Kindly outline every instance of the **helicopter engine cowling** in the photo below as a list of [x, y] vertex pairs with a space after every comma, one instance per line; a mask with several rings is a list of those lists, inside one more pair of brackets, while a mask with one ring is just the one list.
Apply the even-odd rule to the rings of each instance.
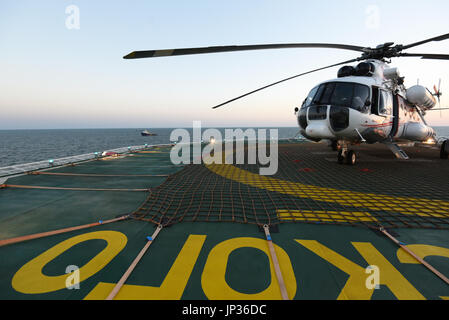
[[409, 102], [425, 110], [427, 110], [433, 108], [436, 104], [436, 100], [432, 93], [426, 88], [422, 86], [418, 85], [409, 88], [406, 92], [406, 97]]

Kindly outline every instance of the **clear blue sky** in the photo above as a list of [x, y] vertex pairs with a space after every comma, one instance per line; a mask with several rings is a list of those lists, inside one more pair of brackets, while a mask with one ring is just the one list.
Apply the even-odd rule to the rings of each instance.
[[[122, 60], [123, 55], [136, 50], [219, 45], [297, 42], [330, 42], [370, 46], [389, 41], [405, 44], [449, 32], [449, 1], [394, 1], [289, 1], [235, 0], [221, 1], [82, 1], [35, 1], [1, 0], [0, 6], [0, 129], [31, 128], [183, 127], [192, 125], [192, 120], [201, 120], [204, 126], [297, 126], [293, 110], [316, 83], [336, 76], [337, 69], [322, 71], [272, 88], [219, 109], [212, 111], [211, 106], [255, 88], [298, 73], [355, 57], [357, 53], [348, 51], [319, 49], [288, 49], [135, 60]], [[399, 67], [409, 86], [418, 80], [430, 88], [442, 78], [442, 106], [449, 106], [449, 61], [432, 61], [413, 58], [394, 59], [392, 65]], [[74, 4], [80, 9], [80, 30], [66, 29], [66, 8]], [[409, 52], [449, 53], [449, 41], [424, 45]], [[445, 111], [441, 119], [439, 112], [428, 113], [429, 122], [434, 125], [449, 125], [449, 111]]]

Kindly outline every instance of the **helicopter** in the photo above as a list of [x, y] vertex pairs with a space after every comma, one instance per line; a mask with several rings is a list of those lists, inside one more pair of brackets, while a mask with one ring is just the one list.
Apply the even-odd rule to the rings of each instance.
[[[449, 159], [449, 140], [438, 140], [434, 129], [427, 124], [424, 117], [427, 111], [445, 110], [449, 108], [434, 108], [442, 95], [440, 89], [441, 81], [438, 89], [434, 86], [434, 93], [418, 84], [409, 88], [404, 87], [404, 79], [398, 69], [390, 66], [391, 58], [406, 57], [415, 57], [423, 59], [449, 60], [449, 54], [406, 53], [402, 51], [431, 42], [449, 40], [449, 33], [406, 45], [387, 42], [374, 48], [343, 44], [319, 43], [299, 43], [221, 46], [139, 51], [134, 51], [123, 57], [125, 59], [135, 59], [238, 51], [295, 48], [320, 48], [349, 50], [361, 53], [359, 57], [319, 68], [277, 81], [224, 102], [213, 107], [215, 109], [252, 94], [289, 80], [326, 69], [341, 66], [335, 79], [327, 80], [313, 87], [301, 106], [294, 109], [301, 135], [311, 141], [329, 140], [333, 150], [337, 151], [337, 163], [353, 165], [357, 163], [357, 153], [350, 147], [363, 143], [384, 143], [398, 159], [409, 160], [408, 155], [401, 149], [400, 144], [413, 143], [437, 146], [440, 150], [440, 159]], [[355, 66], [348, 64], [358, 62]]]

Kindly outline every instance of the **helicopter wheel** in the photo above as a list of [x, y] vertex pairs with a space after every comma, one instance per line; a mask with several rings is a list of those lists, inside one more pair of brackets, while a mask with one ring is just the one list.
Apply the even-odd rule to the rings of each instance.
[[445, 150], [449, 149], [449, 144], [448, 146], [449, 141], [448, 143], [449, 140], [445, 140], [442, 144], [440, 152], [440, 158], [443, 159], [448, 159], [449, 155], [447, 151]]
[[355, 152], [353, 150], [349, 150], [346, 156], [346, 164], [351, 165], [355, 165], [357, 161], [357, 157]]
[[343, 150], [339, 150], [338, 152], [337, 159], [339, 164], [343, 164], [345, 161], [345, 157], [343, 155]]

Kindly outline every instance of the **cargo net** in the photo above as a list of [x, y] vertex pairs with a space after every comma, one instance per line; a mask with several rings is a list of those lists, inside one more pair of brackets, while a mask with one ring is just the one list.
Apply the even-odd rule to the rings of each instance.
[[[300, 143], [283, 143], [278, 146], [279, 161], [277, 174], [270, 176], [259, 175], [260, 164], [231, 165], [227, 164], [192, 164], [172, 175], [161, 185], [153, 189], [151, 193], [141, 207], [132, 214], [132, 218], [166, 226], [181, 222], [231, 222], [260, 225], [275, 225], [285, 223], [302, 223], [363, 226], [374, 228], [426, 228], [449, 229], [449, 190], [444, 177], [449, 176], [447, 163], [437, 160], [433, 165], [420, 161], [402, 162], [392, 158], [391, 153], [379, 147], [368, 146], [363, 156], [365, 164], [360, 163], [356, 166], [341, 165], [336, 162], [336, 152], [324, 144]], [[429, 159], [437, 158], [429, 151]], [[415, 154], [422, 158], [424, 154]], [[245, 153], [245, 164], [248, 159]]]

